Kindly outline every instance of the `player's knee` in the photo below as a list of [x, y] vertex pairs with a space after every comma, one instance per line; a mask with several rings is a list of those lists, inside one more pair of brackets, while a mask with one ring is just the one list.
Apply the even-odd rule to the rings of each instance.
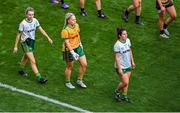
[[85, 71], [87, 67], [87, 63], [86, 62], [81, 64], [81, 68]]
[[74, 69], [73, 68], [73, 65], [67, 65], [67, 69], [70, 70]]
[[140, 4], [134, 4], [134, 7], [135, 9], [140, 7]]
[[30, 62], [32, 65], [36, 64], [36, 61], [34, 60], [30, 60]]
[[84, 68], [88, 67], [87, 66], [87, 63], [83, 63], [82, 66]]

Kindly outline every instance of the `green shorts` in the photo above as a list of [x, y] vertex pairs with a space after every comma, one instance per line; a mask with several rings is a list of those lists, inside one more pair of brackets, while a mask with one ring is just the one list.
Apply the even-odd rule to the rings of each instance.
[[[73, 57], [71, 53], [69, 52], [71, 51], [64, 51], [63, 54], [63, 60], [68, 61], [73, 61]], [[83, 50], [81, 46], [76, 47], [78, 48], [73, 49], [75, 53], [76, 52], [79, 56], [80, 57], [85, 55]]]
[[32, 52], [33, 52], [34, 48], [34, 45], [35, 41], [29, 38], [27, 39], [26, 40], [26, 41], [21, 43], [22, 48], [25, 53]]
[[[130, 67], [128, 68], [122, 69], [123, 73], [124, 74], [128, 72], [131, 72], [132, 68]], [[118, 75], [118, 69], [116, 67], [116, 71]]]

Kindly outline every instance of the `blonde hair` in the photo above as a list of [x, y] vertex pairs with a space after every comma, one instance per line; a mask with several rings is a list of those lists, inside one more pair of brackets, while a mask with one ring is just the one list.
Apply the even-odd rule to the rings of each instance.
[[34, 12], [34, 9], [31, 7], [27, 7], [25, 11], [25, 15], [26, 14], [30, 11]]
[[72, 13], [66, 13], [65, 16], [65, 20], [64, 24], [63, 29], [68, 25], [68, 21], [72, 16], [76, 16]]

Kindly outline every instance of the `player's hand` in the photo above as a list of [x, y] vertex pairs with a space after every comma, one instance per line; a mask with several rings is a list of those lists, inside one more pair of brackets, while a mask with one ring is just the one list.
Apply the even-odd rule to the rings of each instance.
[[135, 69], [135, 65], [136, 66], [134, 62], [132, 62], [131, 66], [132, 64], [132, 69]]
[[161, 9], [162, 13], [163, 12], [166, 10], [165, 7], [162, 6]]
[[13, 53], [17, 53], [18, 49], [17, 47], [14, 47]]
[[120, 70], [118, 67], [118, 73], [121, 78], [123, 76], [123, 72], [121, 68]]
[[74, 60], [78, 60], [79, 59], [79, 55], [75, 52], [73, 51], [75, 50], [71, 50], [70, 52], [72, 55]]

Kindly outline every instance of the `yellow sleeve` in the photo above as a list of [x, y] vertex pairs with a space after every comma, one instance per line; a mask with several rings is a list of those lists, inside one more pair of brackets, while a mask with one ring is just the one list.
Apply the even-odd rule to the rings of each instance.
[[66, 40], [66, 39], [70, 38], [68, 36], [68, 31], [65, 29], [63, 29], [61, 33], [61, 38]]

